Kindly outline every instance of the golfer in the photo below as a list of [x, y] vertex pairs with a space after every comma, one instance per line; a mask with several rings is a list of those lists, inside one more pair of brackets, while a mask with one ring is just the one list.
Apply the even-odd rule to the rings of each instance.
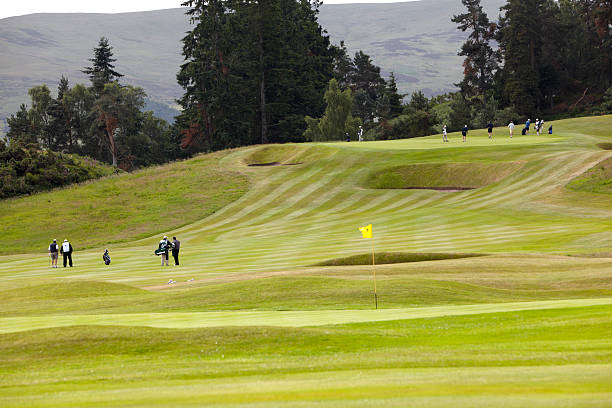
[[514, 125], [513, 121], [511, 121], [508, 126], [510, 135], [510, 139], [511, 138], [513, 137], [513, 133], [515, 125]]
[[57, 264], [59, 253], [59, 247], [55, 238], [53, 241], [49, 246], [48, 249], [49, 255], [51, 259], [51, 267], [53, 268], [57, 268]]
[[161, 265], [164, 266], [164, 264], [169, 267], [169, 251], [172, 247], [172, 243], [168, 240], [167, 236], [164, 236], [162, 240], [160, 240], [159, 247], [159, 249], [164, 251], [161, 254]]
[[466, 139], [468, 131], [468, 127], [469, 126], [465, 125], [464, 126], [462, 129], [463, 142], [466, 142]]
[[68, 262], [70, 267], [73, 267], [72, 255], [73, 249], [72, 245], [71, 245], [67, 239], [64, 239], [60, 250], [63, 256], [63, 266], [66, 267], [67, 265], [67, 260]]
[[172, 246], [172, 255], [174, 259], [175, 263], [175, 267], [179, 265], [179, 259], [180, 241], [175, 237], [173, 237]]
[[447, 127], [445, 124], [443, 127], [442, 137], [443, 135], [443, 142], [448, 142], [447, 133]]
[[489, 121], [488, 126], [487, 124], [488, 132], [488, 138], [491, 139], [492, 139], [493, 125], [492, 121]]
[[528, 135], [529, 133], [530, 123], [531, 123], [529, 118], [528, 118], [525, 124], [525, 135]]

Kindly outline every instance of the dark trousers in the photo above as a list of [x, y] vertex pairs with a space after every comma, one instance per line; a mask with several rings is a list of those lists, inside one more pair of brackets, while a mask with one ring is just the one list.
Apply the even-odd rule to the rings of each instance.
[[175, 265], [179, 265], [179, 258], [178, 260], [179, 254], [179, 250], [172, 249], [172, 255], [174, 259], [175, 263]]
[[69, 262], [70, 267], [74, 266], [73, 265], [71, 254], [72, 253], [68, 253], [64, 252], [63, 254], [62, 252], [63, 258], [63, 266], [66, 267], [67, 263], [67, 259]]

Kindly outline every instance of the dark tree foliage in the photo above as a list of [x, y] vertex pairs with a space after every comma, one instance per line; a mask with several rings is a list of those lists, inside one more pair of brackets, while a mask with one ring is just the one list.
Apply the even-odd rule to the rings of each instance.
[[362, 51], [358, 51], [355, 55], [353, 62], [355, 69], [352, 79], [353, 86], [355, 90], [354, 115], [362, 119], [365, 125], [372, 125], [374, 122], [374, 118], [378, 116], [379, 99], [385, 94], [386, 81], [380, 76], [380, 68], [374, 64], [370, 56], [366, 54]]
[[353, 61], [350, 57], [344, 41], [341, 41], [339, 46], [332, 45], [333, 55], [333, 75], [342, 90], [349, 88], [353, 85], [353, 78], [355, 71], [355, 67]]
[[37, 144], [23, 145], [19, 143], [10, 143], [8, 146], [0, 140], [0, 199], [38, 192], [111, 174], [109, 169], [92, 160], [77, 158], [72, 156], [41, 149]]
[[489, 44], [495, 35], [496, 25], [491, 23], [483, 10], [479, 0], [462, 0], [463, 5], [467, 7], [467, 12], [453, 17], [451, 21], [457, 23], [460, 30], [470, 32], [458, 55], [466, 57], [463, 64], [464, 70], [464, 78], [458, 85], [463, 93], [467, 96], [480, 96], [485, 100], [493, 85], [494, 73], [498, 69], [499, 55]]
[[402, 103], [403, 95], [399, 94], [395, 77], [394, 72], [390, 72], [389, 80], [386, 83], [385, 95], [386, 95], [389, 101], [389, 109], [390, 119], [398, 116], [402, 113], [403, 109]]
[[186, 90], [179, 102], [184, 109], [178, 120], [183, 136], [182, 146], [207, 151], [257, 143], [301, 141], [305, 125], [304, 116], [320, 116], [323, 111], [323, 96], [326, 86], [332, 75], [332, 49], [317, 20], [318, 4], [302, 0], [261, 0], [257, 1], [215, 0], [211, 1], [193, 0], [185, 2], [194, 27], [183, 40], [183, 54], [186, 59], [177, 76], [178, 82]]
[[112, 47], [110, 46], [107, 38], [102, 37], [99, 41], [98, 46], [93, 49], [94, 53], [94, 57], [88, 61], [92, 62], [92, 66], [83, 68], [82, 72], [89, 76], [91, 82], [96, 92], [100, 92], [104, 87], [104, 85], [110, 82], [115, 81], [124, 76], [116, 71], [113, 63], [117, 60], [113, 56]]

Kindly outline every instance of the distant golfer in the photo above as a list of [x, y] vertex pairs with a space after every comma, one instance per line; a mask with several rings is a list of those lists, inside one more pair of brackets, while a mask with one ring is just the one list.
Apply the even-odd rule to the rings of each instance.
[[180, 241], [175, 237], [173, 237], [172, 246], [172, 255], [174, 259], [175, 263], [175, 267], [179, 265], [179, 257], [180, 245]]
[[442, 138], [443, 142], [448, 142], [447, 133], [447, 127], [448, 126], [444, 125], [442, 131], [443, 129], [442, 136], [443, 136]]
[[492, 139], [493, 127], [494, 126], [492, 122], [493, 121], [489, 121], [488, 126], [487, 124], [488, 134], [488, 138], [491, 139]]
[[358, 140], [359, 142], [363, 141], [363, 130], [362, 126], [359, 126], [358, 135]]
[[515, 125], [514, 125], [513, 121], [511, 121], [508, 126], [509, 130], [510, 138], [514, 137], [513, 136], [513, 133]]
[[552, 134], [553, 132], [552, 125], [550, 125], [548, 129], [548, 134]]
[[51, 259], [51, 267], [53, 268], [57, 268], [57, 264], [59, 253], [59, 247], [55, 238], [53, 241], [49, 246], [48, 249], [49, 255]]
[[466, 139], [468, 131], [468, 126], [466, 125], [464, 125], [463, 129], [462, 127], [462, 132], [463, 142], [466, 142]]
[[538, 124], [537, 129], [537, 135], [540, 136], [541, 131], [544, 125], [544, 121], [545, 120], [541, 119]]
[[161, 265], [164, 266], [164, 264], [169, 267], [169, 252], [172, 246], [172, 243], [168, 240], [167, 236], [164, 236], [162, 240], [160, 240], [159, 246], [159, 250], [162, 251], [161, 254]]
[[61, 246], [60, 250], [63, 256], [63, 266], [66, 267], [67, 265], [67, 260], [68, 262], [70, 267], [73, 267], [72, 255], [73, 249], [72, 245], [71, 245], [67, 239], [64, 239], [64, 240]]
[[530, 124], [531, 122], [529, 118], [528, 118], [525, 124], [525, 129], [524, 127], [525, 131], [524, 134], [527, 135], [529, 134]]
[[105, 249], [105, 251], [102, 257], [103, 261], [104, 261], [105, 265], [109, 265], [111, 263], [111, 259], [109, 254], [109, 250], [107, 249]]

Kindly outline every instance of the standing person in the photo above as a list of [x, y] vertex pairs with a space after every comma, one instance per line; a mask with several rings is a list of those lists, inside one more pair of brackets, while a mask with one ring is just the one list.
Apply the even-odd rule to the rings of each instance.
[[548, 134], [552, 134], [553, 133], [552, 129], [552, 125], [550, 125], [548, 129]]
[[487, 124], [488, 132], [488, 138], [491, 139], [492, 139], [493, 125], [492, 121], [489, 121], [488, 126]]
[[542, 129], [544, 124], [544, 120], [542, 118], [539, 122], [537, 129], [537, 135], [540, 136], [540, 133]]
[[73, 249], [72, 245], [71, 245], [67, 239], [64, 239], [64, 240], [61, 246], [60, 252], [62, 253], [63, 257], [63, 266], [66, 267], [67, 263], [68, 260], [70, 267], [73, 267], [72, 255]]
[[443, 141], [444, 142], [448, 142], [447, 133], [447, 128], [445, 124], [443, 127], [443, 133], [442, 131], [443, 139], [442, 137]]
[[175, 267], [179, 265], [179, 259], [180, 241], [175, 237], [173, 237], [172, 246], [172, 255], [174, 259], [175, 263]]
[[530, 123], [531, 123], [529, 118], [528, 118], [525, 124], [525, 133], [523, 134], [528, 135], [529, 133]]
[[359, 126], [358, 137], [358, 141], [361, 142], [363, 141], [363, 129], [361, 125]]
[[59, 255], [59, 247], [55, 238], [53, 241], [49, 246], [48, 249], [49, 255], [51, 259], [51, 267], [53, 268], [57, 268], [57, 263]]
[[466, 142], [466, 138], [468, 130], [468, 126], [466, 125], [464, 125], [464, 127], [462, 129], [463, 142]]
[[167, 236], [164, 236], [162, 240], [160, 240], [159, 247], [159, 249], [163, 251], [161, 254], [161, 265], [164, 266], [164, 264], [169, 267], [169, 250], [171, 249], [172, 243], [168, 240]]
[[103, 261], [104, 261], [105, 265], [109, 265], [111, 263], [111, 259], [109, 254], [109, 250], [107, 249], [105, 249], [105, 251], [102, 257]]
[[509, 125], [508, 125], [510, 136], [511, 139], [513, 137], [513, 133], [515, 125], [514, 125], [513, 121], [510, 121]]

